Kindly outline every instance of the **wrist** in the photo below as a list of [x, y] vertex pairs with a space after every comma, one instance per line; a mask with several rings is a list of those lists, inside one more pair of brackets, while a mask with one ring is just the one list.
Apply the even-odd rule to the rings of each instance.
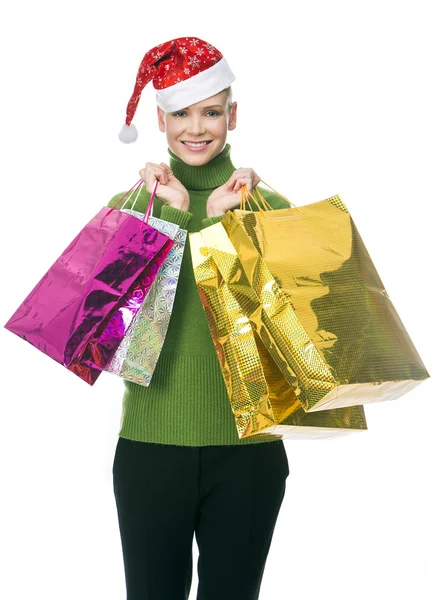
[[172, 204], [168, 204], [168, 206], [169, 206], [176, 209], [181, 211], [188, 212], [189, 210], [189, 203], [180, 204], [178, 203], [174, 203]]
[[167, 204], [171, 207], [185, 212], [189, 211], [190, 203], [189, 197], [184, 199]]
[[207, 218], [217, 217], [219, 216], [223, 216], [225, 215], [225, 211], [214, 203], [208, 203], [206, 207], [206, 214]]

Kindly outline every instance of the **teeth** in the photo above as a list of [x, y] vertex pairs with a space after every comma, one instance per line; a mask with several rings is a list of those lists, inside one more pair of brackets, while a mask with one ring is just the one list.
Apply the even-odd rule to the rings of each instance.
[[182, 142], [186, 145], [194, 147], [200, 147], [208, 144], [208, 142], [201, 142], [197, 143], [189, 142]]

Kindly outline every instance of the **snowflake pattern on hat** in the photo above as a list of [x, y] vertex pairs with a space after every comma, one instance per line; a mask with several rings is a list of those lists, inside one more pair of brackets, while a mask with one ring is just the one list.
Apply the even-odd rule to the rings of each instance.
[[[156, 65], [157, 71], [152, 81], [155, 89], [162, 89], [189, 78], [194, 70], [201, 72], [210, 67], [222, 58], [222, 55], [217, 49], [212, 55], [207, 47], [207, 43], [195, 38], [179, 38], [171, 42], [176, 45], [168, 55], [164, 52]], [[184, 70], [188, 67], [192, 67], [189, 73]]]
[[130, 124], [138, 104], [143, 88], [151, 80], [155, 89], [163, 89], [189, 78], [195, 74], [209, 68], [222, 58], [222, 54], [210, 44], [198, 38], [183, 37], [159, 45], [147, 52], [144, 57], [138, 70], [135, 88], [128, 104], [126, 125]]

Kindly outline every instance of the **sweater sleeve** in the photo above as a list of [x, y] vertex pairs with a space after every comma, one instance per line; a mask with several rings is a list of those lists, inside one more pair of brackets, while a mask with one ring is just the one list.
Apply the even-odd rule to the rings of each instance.
[[220, 215], [218, 216], [207, 218], [203, 218], [202, 221], [202, 225], [201, 227], [202, 229], [219, 222], [222, 220], [224, 215]]

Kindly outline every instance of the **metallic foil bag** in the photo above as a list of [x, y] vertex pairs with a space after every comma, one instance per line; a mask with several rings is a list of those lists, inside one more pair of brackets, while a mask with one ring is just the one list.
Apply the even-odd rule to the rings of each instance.
[[[169, 324], [176, 292], [187, 232], [176, 224], [171, 223], [155, 217], [149, 217], [148, 224], [175, 241], [173, 246], [163, 263], [149, 291], [144, 298], [140, 308], [133, 320], [112, 359], [105, 370], [121, 376], [125, 379], [141, 385], [148, 386], [150, 382], [161, 351]], [[143, 213], [127, 209], [122, 210], [140, 219], [144, 217]]]
[[160, 264], [156, 259], [163, 261], [174, 243], [170, 238], [132, 216], [113, 209], [103, 208], [80, 232], [30, 293], [4, 326], [21, 337], [92, 385], [113, 355], [140, 305], [133, 296], [126, 298], [134, 288], [138, 290], [148, 288]]
[[91, 384], [95, 382], [97, 378], [108, 363], [126, 335], [132, 321], [137, 315], [142, 305], [144, 298], [148, 296], [150, 290], [156, 279], [158, 272], [171, 249], [172, 240], [169, 239], [145, 268], [137, 279], [110, 314], [97, 328], [67, 368]]
[[[269, 433], [280, 438], [311, 437], [325, 437], [367, 429], [363, 407], [352, 407], [330, 410], [315, 414], [307, 414], [303, 409], [292, 388], [285, 379], [241, 308], [230, 288], [230, 282], [249, 287], [233, 247], [231, 253], [226, 246], [221, 252], [214, 249], [213, 254], [203, 238], [206, 229], [199, 233], [189, 234], [192, 259], [196, 281], [224, 379], [236, 423], [239, 438]], [[213, 236], [215, 231], [231, 245], [222, 226], [220, 223], [207, 228]]]
[[[253, 212], [241, 210], [227, 213], [221, 223], [240, 259], [243, 271], [248, 279], [246, 285], [233, 279], [231, 288], [241, 307], [288, 382], [293, 388], [305, 411], [309, 412], [399, 398], [429, 376], [387, 293], [348, 210], [338, 195], [300, 208]], [[205, 239], [210, 233], [204, 229]]]

